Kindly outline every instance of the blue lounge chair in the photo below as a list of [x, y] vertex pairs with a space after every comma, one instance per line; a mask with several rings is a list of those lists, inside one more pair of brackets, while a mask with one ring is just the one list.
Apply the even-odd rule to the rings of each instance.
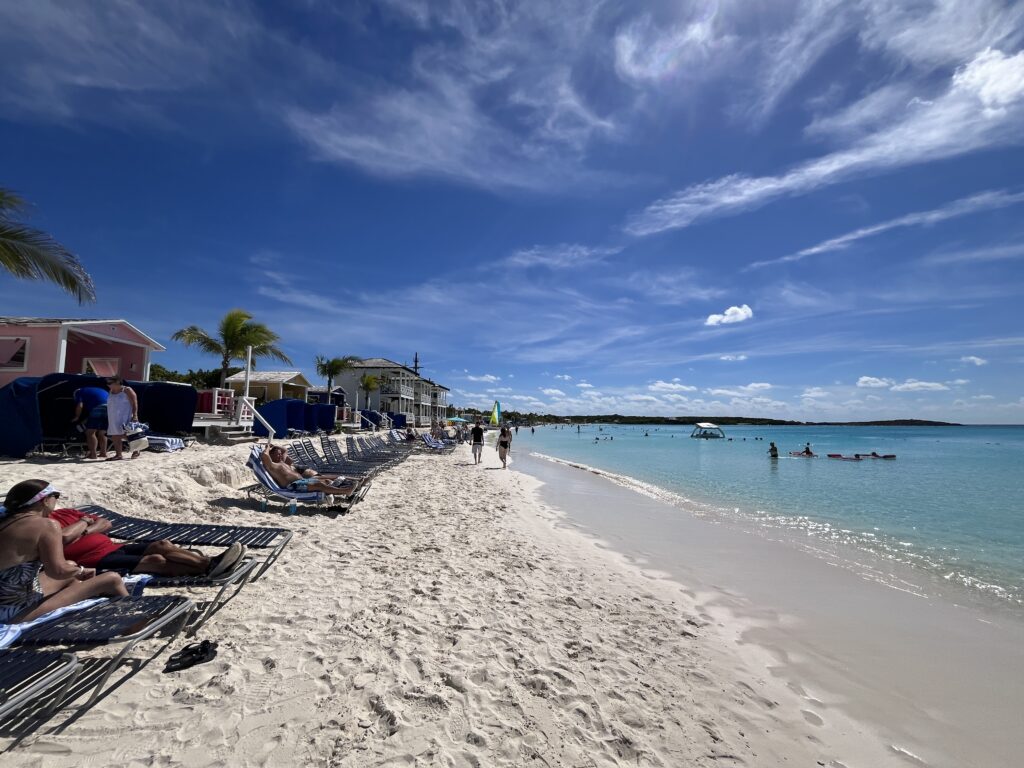
[[76, 677], [78, 669], [77, 657], [73, 654], [54, 651], [38, 651], [23, 649], [0, 650], [0, 722], [12, 716], [18, 716], [25, 708], [42, 706], [48, 699], [51, 703], [42, 713], [49, 714], [60, 700]]
[[344, 511], [363, 498], [369, 486], [368, 481], [361, 484], [352, 495], [333, 495], [320, 492], [300, 492], [281, 487], [268, 473], [261, 460], [263, 447], [254, 445], [247, 463], [259, 483], [243, 488], [249, 497], [258, 496], [262, 498], [262, 505], [264, 509], [270, 500], [279, 500], [290, 508], [295, 503], [300, 503], [337, 508]]
[[172, 641], [187, 624], [196, 606], [189, 598], [176, 596], [115, 597], [84, 608], [66, 613], [52, 620], [37, 624], [22, 631], [12, 643], [18, 647], [35, 647], [56, 645], [80, 648], [119, 643], [124, 645], [110, 660], [101, 659], [98, 681], [84, 706], [89, 706], [98, 698], [104, 686], [120, 662], [138, 643], [162, 633], [172, 633]]
[[243, 544], [251, 551], [255, 549], [270, 550], [265, 559], [257, 563], [257, 568], [248, 581], [257, 581], [278, 558], [293, 536], [292, 531], [283, 528], [159, 522], [123, 515], [96, 504], [79, 507], [82, 512], [99, 516], [109, 520], [114, 527], [106, 534], [112, 538], [128, 541], [147, 542], [167, 540], [179, 545], [221, 547], [226, 547], [236, 542]]

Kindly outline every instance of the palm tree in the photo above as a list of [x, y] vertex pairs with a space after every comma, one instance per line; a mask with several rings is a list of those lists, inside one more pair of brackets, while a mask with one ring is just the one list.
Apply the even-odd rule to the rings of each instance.
[[273, 358], [288, 364], [293, 363], [276, 345], [279, 337], [263, 324], [252, 321], [252, 316], [243, 309], [231, 309], [220, 321], [217, 337], [213, 337], [200, 327], [193, 325], [175, 332], [171, 338], [188, 346], [198, 347], [201, 351], [221, 358], [221, 371], [220, 386], [223, 387], [228, 374], [228, 369], [232, 361], [245, 361], [247, 347], [252, 346], [254, 358]]
[[326, 378], [327, 384], [328, 396], [333, 388], [334, 380], [344, 372], [354, 367], [354, 364], [360, 362], [361, 358], [353, 356], [336, 357], [331, 359], [318, 355], [315, 359], [315, 368], [317, 375]]
[[379, 380], [377, 376], [367, 373], [360, 378], [359, 387], [364, 393], [366, 400], [366, 408], [369, 409], [370, 399], [370, 395], [379, 388]]
[[48, 234], [23, 224], [15, 218], [17, 214], [25, 212], [27, 205], [19, 196], [4, 188], [0, 188], [0, 266], [17, 278], [50, 281], [75, 297], [79, 303], [96, 300], [95, 288], [91, 278], [76, 257]]

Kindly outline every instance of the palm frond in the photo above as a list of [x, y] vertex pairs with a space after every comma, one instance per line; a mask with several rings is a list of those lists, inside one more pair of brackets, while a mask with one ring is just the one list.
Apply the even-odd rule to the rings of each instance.
[[49, 235], [40, 231], [8, 220], [4, 215], [5, 211], [17, 208], [18, 198], [14, 197], [15, 204], [11, 203], [11, 194], [0, 192], [0, 229], [0, 266], [19, 279], [46, 280], [55, 284], [72, 295], [81, 303], [96, 300], [95, 287], [91, 278], [76, 257]]

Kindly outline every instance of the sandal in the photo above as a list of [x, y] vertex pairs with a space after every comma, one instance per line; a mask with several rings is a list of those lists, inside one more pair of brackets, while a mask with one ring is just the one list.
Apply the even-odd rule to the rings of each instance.
[[216, 657], [218, 643], [210, 640], [204, 640], [197, 643], [192, 643], [184, 647], [169, 657], [163, 671], [167, 673], [184, 670], [198, 664], [207, 662]]

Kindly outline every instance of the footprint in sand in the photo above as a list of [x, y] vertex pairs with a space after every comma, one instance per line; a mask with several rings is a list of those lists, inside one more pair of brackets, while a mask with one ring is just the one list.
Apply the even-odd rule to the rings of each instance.
[[801, 713], [806, 721], [811, 724], [816, 726], [820, 726], [824, 725], [824, 720], [815, 713], [809, 710], [801, 710]]

